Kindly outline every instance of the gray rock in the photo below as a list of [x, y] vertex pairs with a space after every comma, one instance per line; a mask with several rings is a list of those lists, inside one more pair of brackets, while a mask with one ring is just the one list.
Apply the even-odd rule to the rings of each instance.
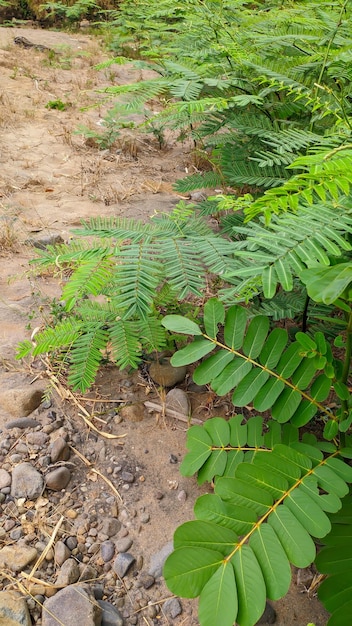
[[27, 442], [31, 445], [43, 446], [47, 443], [49, 438], [47, 434], [41, 431], [37, 431], [29, 433], [28, 432], [27, 438]]
[[102, 558], [105, 563], [111, 560], [113, 557], [115, 553], [115, 544], [111, 541], [105, 541], [101, 544], [100, 548], [101, 556]]
[[121, 473], [121, 477], [124, 482], [129, 483], [133, 483], [135, 479], [135, 476], [130, 472], [126, 471], [122, 471]]
[[102, 610], [102, 617], [101, 626], [124, 626], [124, 620], [121, 614], [118, 609], [108, 602], [102, 600], [98, 600], [98, 603]]
[[191, 407], [189, 399], [187, 393], [182, 390], [178, 388], [174, 388], [169, 391], [166, 395], [165, 402], [165, 407], [176, 411], [185, 417], [189, 417], [191, 413]]
[[4, 626], [31, 626], [32, 623], [26, 602], [22, 596], [18, 593], [13, 591], [0, 591], [0, 623]]
[[272, 624], [276, 622], [276, 613], [273, 607], [267, 601], [266, 605], [265, 610], [259, 621], [255, 624], [259, 626], [260, 625], [265, 626], [269, 624]]
[[96, 568], [95, 568], [87, 563], [79, 563], [79, 568], [80, 574], [79, 578], [80, 582], [96, 580], [98, 574]]
[[61, 541], [56, 542], [54, 550], [55, 562], [60, 566], [68, 559], [70, 558], [71, 554], [71, 552], [67, 545]]
[[84, 585], [70, 585], [56, 594], [52, 597], [46, 599], [43, 606], [42, 621], [42, 626], [58, 626], [62, 624], [66, 626], [101, 626], [102, 609], [95, 600], [93, 594]]
[[27, 565], [33, 561], [38, 557], [38, 553], [35, 548], [24, 545], [10, 545], [3, 547], [0, 551], [0, 570], [3, 570], [7, 568], [14, 572], [19, 572], [25, 569]]
[[22, 418], [18, 418], [9, 422], [6, 423], [6, 428], [9, 430], [15, 428], [25, 429], [26, 428], [33, 428], [40, 425], [40, 422], [32, 418], [24, 417]]
[[62, 437], [58, 437], [50, 446], [50, 453], [51, 463], [55, 463], [58, 461], [67, 461], [70, 457], [70, 450], [68, 446], [66, 441]]
[[156, 553], [152, 554], [150, 561], [150, 565], [148, 573], [157, 578], [161, 576], [163, 567], [166, 560], [173, 550], [173, 541], [171, 540], [166, 544]]
[[7, 487], [11, 485], [11, 477], [10, 473], [5, 470], [1, 468], [0, 469], [0, 489], [2, 489]]
[[161, 358], [158, 362], [156, 361], [151, 364], [149, 369], [149, 373], [151, 377], [156, 383], [165, 387], [172, 387], [178, 383], [184, 380], [188, 369], [184, 366], [180, 367], [173, 367], [170, 362], [170, 358]]
[[45, 477], [46, 488], [56, 491], [60, 491], [65, 488], [68, 484], [71, 478], [71, 474], [67, 467], [62, 466], [55, 469], [48, 473]]
[[115, 560], [114, 559], [113, 568], [117, 575], [122, 578], [127, 574], [129, 570], [136, 561], [135, 557], [129, 553], [119, 553]]
[[109, 537], [109, 538], [116, 535], [119, 531], [121, 528], [121, 523], [117, 518], [111, 517], [110, 518], [106, 518], [103, 520], [101, 532]]
[[124, 537], [116, 541], [116, 550], [121, 553], [126, 552], [130, 549], [133, 543], [133, 540], [129, 537]]
[[0, 405], [9, 413], [15, 417], [26, 417], [36, 409], [41, 403], [43, 395], [43, 389], [28, 387], [22, 388], [14, 388], [1, 391], [0, 396]]
[[16, 499], [21, 498], [36, 499], [42, 494], [44, 486], [43, 476], [29, 463], [25, 462], [13, 467], [12, 476], [11, 495]]
[[140, 585], [144, 587], [146, 589], [148, 589], [153, 586], [155, 582], [155, 577], [150, 574], [146, 572], [141, 572], [140, 576], [139, 577], [139, 581]]
[[56, 583], [56, 585], [61, 586], [67, 586], [77, 582], [80, 576], [80, 572], [79, 567], [77, 563], [73, 558], [68, 558], [62, 565], [59, 571]]
[[163, 605], [163, 610], [167, 617], [174, 619], [179, 615], [182, 613], [182, 606], [178, 598], [169, 598]]

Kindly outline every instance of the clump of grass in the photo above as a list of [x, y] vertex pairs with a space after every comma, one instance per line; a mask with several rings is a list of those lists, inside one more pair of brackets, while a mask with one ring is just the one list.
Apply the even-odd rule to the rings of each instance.
[[0, 216], [0, 253], [11, 252], [17, 251], [18, 245], [18, 238], [14, 226], [14, 218], [6, 216]]

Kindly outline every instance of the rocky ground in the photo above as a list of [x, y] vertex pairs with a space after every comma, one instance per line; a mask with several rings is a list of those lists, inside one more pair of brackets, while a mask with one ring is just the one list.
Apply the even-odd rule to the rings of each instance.
[[[179, 524], [192, 518], [194, 499], [211, 486], [200, 488], [194, 478], [188, 480], [179, 474], [179, 464], [185, 452], [186, 423], [190, 405], [193, 419], [232, 414], [229, 403], [218, 404], [208, 389], [193, 386], [190, 371], [174, 371], [166, 361], [154, 363], [149, 370], [127, 374], [109, 366], [100, 372], [94, 389], [83, 397], [73, 395], [44, 358], [22, 364], [13, 359], [17, 342], [29, 338], [35, 326], [43, 327], [48, 320], [50, 299], [61, 294], [57, 277], [37, 274], [27, 264], [35, 254], [35, 246], [57, 237], [68, 240], [73, 226], [92, 215], [122, 215], [146, 220], [156, 211], [170, 211], [180, 198], [172, 191], [172, 182], [195, 167], [187, 145], [178, 145], [170, 135], [161, 151], [155, 138], [124, 131], [110, 148], [101, 150], [94, 140], [75, 133], [80, 124], [99, 132], [106, 104], [97, 89], [141, 79], [143, 75], [123, 65], [97, 71], [94, 66], [107, 57], [99, 40], [81, 33], [75, 35], [34, 29], [0, 28], [0, 60], [3, 90], [0, 98], [1, 154], [0, 207], [0, 547], [0, 624], [7, 626], [71, 626], [197, 626], [197, 603], [173, 597], [162, 579], [162, 564], [171, 550], [173, 532]], [[276, 623], [280, 626], [305, 626], [309, 622], [324, 626], [328, 617], [315, 597], [312, 571], [294, 571], [292, 588], [285, 599], [268, 607], [261, 624]], [[52, 49], [24, 48], [14, 43], [15, 36]], [[48, 107], [48, 103], [60, 100], [68, 105], [64, 111]]]

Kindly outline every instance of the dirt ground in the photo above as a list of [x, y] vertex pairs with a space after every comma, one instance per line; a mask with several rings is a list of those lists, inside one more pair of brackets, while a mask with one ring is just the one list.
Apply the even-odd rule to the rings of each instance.
[[[76, 131], [80, 124], [99, 131], [105, 110], [104, 95], [95, 91], [114, 84], [123, 84], [145, 78], [145, 73], [118, 65], [99, 71], [93, 67], [108, 57], [98, 39], [87, 35], [31, 29], [0, 28], [1, 93], [0, 98], [1, 159], [0, 182], [0, 389], [23, 384], [37, 376], [45, 379], [45, 371], [15, 362], [14, 355], [17, 342], [29, 338], [34, 327], [45, 323], [49, 299], [60, 295], [58, 282], [51, 276], [37, 276], [33, 270], [28, 275], [28, 261], [36, 255], [30, 239], [59, 234], [65, 241], [71, 237], [70, 229], [92, 216], [124, 216], [146, 220], [156, 212], [170, 211], [180, 198], [172, 189], [172, 183], [193, 167], [188, 145], [177, 144], [171, 136], [161, 151], [155, 138], [126, 130], [111, 149], [101, 150]], [[99, 374], [95, 391], [89, 394], [90, 400], [79, 398], [74, 401], [63, 397], [63, 388], [53, 395], [52, 404], [56, 412], [70, 425], [78, 453], [93, 464], [89, 468], [79, 455], [75, 456], [74, 485], [86, 485], [86, 496], [81, 495], [81, 514], [87, 518], [94, 510], [96, 514], [107, 514], [106, 501], [114, 493], [99, 475], [90, 473], [92, 466], [111, 481], [118, 491], [117, 504], [120, 513], [124, 510], [136, 554], [148, 565], [150, 558], [168, 542], [179, 524], [192, 518], [194, 500], [205, 490], [198, 487], [195, 480], [182, 477], [177, 469], [185, 451], [185, 424], [143, 410], [142, 402], [148, 399], [160, 403], [162, 391], [149, 386], [139, 373], [130, 376], [111, 367]], [[327, 615], [313, 593], [298, 584], [295, 570], [290, 594], [275, 605], [278, 626], [305, 626], [310, 622], [322, 626], [327, 623]], [[189, 626], [197, 624], [195, 603], [182, 601], [183, 613], [171, 621], [162, 612], [154, 617], [145, 611], [135, 612], [139, 620], [132, 623]], [[141, 403], [141, 421], [110, 420], [108, 409], [130, 400]], [[219, 413], [208, 403], [207, 394], [192, 393], [190, 377], [183, 386], [189, 394], [195, 416], [202, 419]], [[96, 427], [124, 437], [120, 439], [107, 439], [91, 431], [80, 416], [83, 408], [101, 416], [94, 423]], [[24, 37], [34, 43], [44, 45], [60, 54], [53, 54], [33, 48], [24, 49], [14, 43], [14, 37]], [[134, 475], [134, 483], [127, 489], [113, 470], [117, 464]], [[161, 583], [155, 593], [155, 586], [149, 590], [149, 602], [160, 602], [171, 595]], [[68, 105], [64, 111], [45, 107], [56, 99]], [[0, 406], [0, 428], [3, 432], [9, 416]], [[60, 514], [65, 515], [67, 499], [63, 498], [56, 504]], [[144, 512], [151, 518], [144, 526], [137, 521]], [[113, 602], [115, 597], [112, 590], [108, 599]]]

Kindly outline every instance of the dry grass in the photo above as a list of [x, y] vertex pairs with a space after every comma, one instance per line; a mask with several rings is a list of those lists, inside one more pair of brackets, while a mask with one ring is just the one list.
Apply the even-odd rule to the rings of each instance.
[[19, 242], [18, 241], [18, 237], [14, 228], [15, 218], [6, 215], [2, 215], [0, 218], [0, 252], [2, 255], [11, 252], [13, 253], [18, 251]]

